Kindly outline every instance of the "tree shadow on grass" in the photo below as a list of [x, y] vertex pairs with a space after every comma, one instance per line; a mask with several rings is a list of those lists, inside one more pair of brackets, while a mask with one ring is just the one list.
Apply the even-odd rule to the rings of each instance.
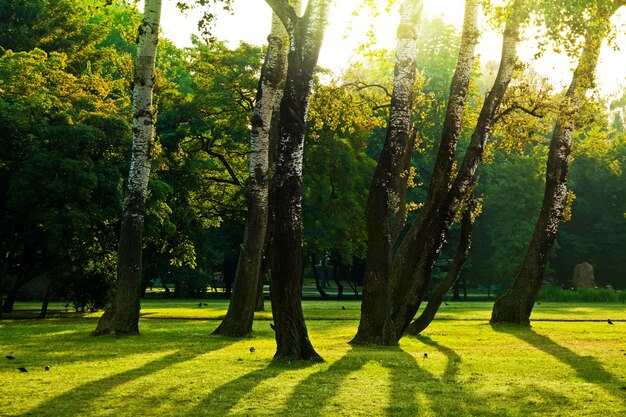
[[539, 350], [550, 355], [559, 361], [573, 369], [582, 380], [597, 386], [620, 401], [622, 405], [626, 404], [626, 392], [624, 391], [625, 383], [617, 379], [612, 373], [608, 372], [600, 362], [595, 358], [591, 356], [581, 356], [566, 347], [562, 346], [555, 342], [547, 336], [537, 333], [531, 328], [498, 324], [492, 325], [492, 327], [495, 331], [509, 334], [529, 344]]
[[[309, 376], [295, 388], [282, 413], [285, 416], [297, 415], [320, 416], [326, 413], [340, 413], [342, 408], [350, 405], [331, 402], [343, 385], [359, 384], [356, 376], [348, 378], [350, 374], [357, 372], [370, 362], [375, 362], [389, 371], [389, 393], [388, 404], [384, 411], [388, 415], [402, 415], [411, 416], [427, 413], [428, 407], [437, 415], [456, 415], [452, 413], [446, 414], [445, 407], [437, 401], [437, 395], [454, 395], [458, 399], [460, 395], [465, 398], [470, 397], [469, 393], [463, 391], [454, 381], [460, 361], [459, 356], [453, 350], [440, 345], [427, 338], [419, 338], [426, 344], [436, 348], [447, 356], [448, 362], [443, 378], [438, 377], [420, 367], [416, 357], [398, 347], [353, 347], [341, 358], [328, 367]], [[368, 381], [362, 388], [366, 392], [362, 395], [367, 399], [369, 393], [376, 394], [374, 381]], [[463, 410], [462, 400], [456, 411]], [[330, 411], [329, 407], [339, 407]], [[359, 401], [357, 398], [350, 401]], [[424, 394], [426, 398], [418, 394]]]
[[268, 366], [254, 370], [216, 388], [209, 395], [186, 414], [190, 416], [197, 415], [206, 415], [208, 409], [212, 415], [221, 416], [226, 415], [250, 392], [264, 381], [274, 378], [284, 372], [294, 370], [302, 369], [313, 365], [313, 362], [296, 362], [288, 363], [271, 361]]
[[211, 351], [223, 348], [225, 344], [216, 345], [213, 349], [200, 349], [192, 351], [175, 351], [138, 367], [102, 378], [94, 380], [78, 386], [60, 395], [45, 401], [36, 407], [24, 413], [23, 416], [67, 416], [90, 415], [91, 408], [98, 407], [97, 401], [115, 388], [131, 382], [138, 379], [158, 372], [175, 365], [192, 360]]

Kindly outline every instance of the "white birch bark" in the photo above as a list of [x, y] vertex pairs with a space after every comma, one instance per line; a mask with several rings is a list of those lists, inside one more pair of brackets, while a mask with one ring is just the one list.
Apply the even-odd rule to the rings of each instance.
[[94, 334], [99, 335], [111, 333], [119, 335], [127, 335], [139, 334], [140, 293], [141, 279], [144, 217], [154, 137], [154, 122], [155, 115], [152, 98], [157, 46], [162, 0], [146, 0], [143, 17], [138, 34], [138, 45], [133, 87], [133, 140], [130, 169], [124, 197], [122, 219], [118, 252], [118, 266], [117, 270], [118, 286], [113, 302], [100, 319]]

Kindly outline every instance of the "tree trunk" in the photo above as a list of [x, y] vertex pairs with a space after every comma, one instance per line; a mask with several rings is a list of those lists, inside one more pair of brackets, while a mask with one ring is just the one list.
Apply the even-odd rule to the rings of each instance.
[[338, 275], [338, 269], [341, 267], [335, 262], [338, 262], [338, 256], [335, 261], [333, 263], [333, 273], [332, 271], [333, 280], [337, 288], [337, 294], [336, 298], [340, 300], [343, 296], [343, 292], [344, 288]]
[[45, 319], [47, 315], [48, 308], [49, 302], [51, 296], [53, 285], [53, 280], [50, 280], [47, 287], [46, 288], [42, 302], [42, 305], [38, 319]]
[[302, 310], [300, 285], [302, 280], [301, 237], [302, 166], [306, 117], [314, 72], [317, 62], [325, 28], [329, 0], [311, 0], [308, 4], [305, 13], [302, 17], [298, 17], [296, 10], [285, 1], [275, 0], [266, 0], [284, 24], [290, 39], [287, 75], [284, 92], [280, 107], [280, 139], [278, 145], [276, 167], [274, 181], [275, 192], [274, 207], [274, 245], [281, 250], [275, 251], [273, 261], [271, 291], [272, 311], [276, 328], [275, 334], [277, 345], [276, 359], [317, 360], [323, 360], [314, 350], [309, 340]]
[[415, 136], [411, 134], [411, 115], [413, 100], [413, 89], [416, 77], [416, 64], [418, 27], [422, 9], [422, 2], [418, 0], [405, 0], [402, 4], [400, 12], [401, 18], [397, 33], [396, 59], [391, 103], [390, 118], [383, 150], [376, 168], [367, 201], [368, 252], [363, 283], [361, 315], [358, 331], [351, 344], [379, 344], [384, 345], [395, 344], [398, 339], [391, 318], [391, 287], [389, 281], [393, 248], [400, 229], [404, 221], [405, 207], [406, 178], [402, 179], [402, 171], [406, 169], [406, 162], [410, 157]]
[[274, 14], [271, 32], [268, 38], [269, 43], [259, 85], [254, 112], [251, 123], [252, 129], [250, 144], [251, 148], [247, 223], [244, 235], [243, 246], [238, 261], [234, 292], [225, 318], [213, 333], [234, 337], [242, 337], [251, 333], [255, 310], [258, 300], [258, 281], [260, 276], [268, 219], [268, 199], [269, 137], [277, 90], [282, 90], [285, 81], [288, 37], [280, 20]]
[[[484, 103], [459, 171], [454, 181], [441, 201], [435, 197], [427, 202], [418, 219], [413, 225], [403, 240], [393, 261], [392, 276], [394, 302], [392, 316], [398, 338], [402, 335], [413, 319], [424, 297], [432, 275], [432, 271], [452, 222], [475, 179], [475, 172], [481, 160], [486, 143], [491, 134], [496, 115], [514, 71], [517, 61], [516, 47], [519, 41], [520, 24], [528, 17], [528, 9], [522, 0], [515, 0], [504, 31], [501, 61], [497, 77]], [[463, 36], [476, 36], [474, 31], [467, 31], [465, 26]], [[460, 66], [456, 70], [466, 71], [468, 67]], [[455, 117], [447, 113], [446, 118]], [[434, 172], [435, 177], [442, 173]], [[467, 79], [460, 76], [461, 81]]]
[[133, 142], [130, 171], [124, 199], [122, 221], [118, 251], [118, 264], [117, 273], [118, 287], [109, 313], [102, 316], [94, 334], [139, 335], [139, 322], [144, 218], [146, 197], [151, 166], [151, 161], [154, 136], [155, 113], [152, 101], [155, 62], [162, 0], [145, 0], [143, 20], [139, 28], [138, 45], [133, 88]]
[[20, 288], [16, 286], [13, 286], [7, 293], [7, 295], [2, 306], [2, 312], [5, 313], [11, 313], [13, 310], [14, 306], [17, 296], [17, 292]]
[[420, 316], [411, 323], [405, 332], [415, 335], [419, 334], [430, 325], [444, 300], [445, 296], [456, 283], [467, 258], [471, 246], [472, 226], [472, 213], [474, 208], [473, 199], [463, 214], [461, 225], [461, 234], [457, 251], [449, 271], [444, 279], [439, 284], [429, 299], [426, 307]]
[[321, 295], [323, 299], [327, 299], [328, 298], [328, 294], [324, 291], [321, 285], [319, 273], [317, 270], [317, 259], [316, 255], [312, 253], [310, 256], [312, 272], [315, 280], [317, 292]]
[[580, 59], [569, 88], [565, 96], [558, 122], [553, 132], [546, 169], [546, 181], [543, 202], [537, 222], [524, 259], [512, 287], [496, 300], [492, 312], [491, 323], [505, 322], [526, 326], [530, 326], [530, 315], [543, 280], [544, 271], [551, 253], [566, 203], [567, 191], [567, 178], [572, 148], [572, 136], [575, 126], [575, 120], [588, 90], [593, 87], [597, 64], [602, 42], [608, 33], [610, 16], [599, 16], [606, 24], [604, 33], [588, 32]]

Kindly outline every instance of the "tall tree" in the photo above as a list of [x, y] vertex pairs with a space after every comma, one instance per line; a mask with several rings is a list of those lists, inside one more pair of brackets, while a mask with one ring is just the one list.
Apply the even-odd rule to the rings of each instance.
[[[268, 48], [259, 83], [251, 124], [252, 128], [250, 142], [250, 169], [247, 187], [248, 193], [248, 207], [247, 220], [242, 249], [239, 255], [234, 289], [226, 316], [222, 322], [213, 333], [234, 337], [241, 337], [251, 333], [257, 299], [258, 281], [261, 277], [261, 267], [265, 245], [268, 221], [269, 165], [269, 140], [273, 113], [278, 107], [282, 98], [287, 66], [287, 46], [289, 39], [281, 22], [274, 13], [272, 20], [271, 32], [268, 38]], [[298, 11], [300, 2], [291, 0], [291, 5]]]
[[330, 0], [310, 0], [303, 15], [299, 16], [294, 7], [284, 0], [266, 0], [283, 23], [289, 36], [288, 66], [284, 93], [280, 105], [280, 133], [274, 179], [275, 194], [274, 199], [274, 245], [278, 250], [274, 251], [271, 288], [272, 311], [276, 329], [277, 350], [275, 359], [301, 359], [318, 361], [322, 359], [314, 349], [309, 339], [302, 311], [300, 290], [302, 275], [301, 261], [302, 187], [302, 167], [306, 119], [313, 78], [323, 38]]
[[557, 123], [553, 131], [546, 169], [546, 182], [542, 207], [524, 259], [512, 287], [495, 301], [492, 313], [491, 323], [506, 322], [529, 326], [530, 322], [530, 315], [543, 280], [544, 271], [554, 244], [559, 225], [562, 219], [568, 195], [567, 181], [572, 149], [572, 138], [578, 116], [585, 99], [586, 94], [595, 84], [595, 74], [602, 43], [610, 30], [610, 17], [624, 4], [623, 0], [592, 2], [588, 11], [592, 20], [588, 26], [582, 51], [570, 85], [565, 95]]
[[118, 263], [117, 274], [118, 286], [113, 302], [100, 319], [94, 334], [135, 335], [139, 334], [139, 323], [144, 216], [153, 147], [155, 114], [152, 100], [155, 75], [154, 74], [162, 0], [145, 0], [143, 17], [138, 32], [138, 45], [133, 86], [133, 142], [130, 169], [124, 197], [121, 228], [118, 251]]
[[[392, 275], [394, 280], [394, 303], [392, 315], [398, 334], [402, 334], [410, 323], [424, 298], [434, 265], [452, 222], [476, 179], [476, 170], [481, 161], [487, 140], [491, 135], [498, 111], [513, 75], [514, 70], [518, 62], [516, 50], [520, 35], [521, 26], [528, 16], [528, 10], [523, 1], [516, 0], [509, 5], [507, 21], [504, 29], [501, 61], [497, 75], [492, 87], [483, 104], [471, 138], [455, 179], [441, 199], [429, 197], [417, 220], [411, 227], [406, 237], [403, 241], [394, 260]], [[440, 172], [436, 166], [431, 186], [434, 191], [438, 188], [433, 185]], [[440, 152], [447, 150], [448, 146], [440, 146]], [[442, 159], [449, 161], [450, 153]], [[442, 185], [447, 183], [441, 180]]]
[[401, 175], [407, 170], [416, 137], [411, 132], [411, 113], [413, 102], [413, 92], [416, 76], [416, 63], [418, 26], [422, 10], [422, 2], [418, 0], [406, 0], [401, 5], [400, 14], [401, 18], [397, 32], [396, 57], [390, 115], [385, 142], [374, 175], [370, 189], [367, 204], [368, 253], [366, 261], [360, 323], [358, 332], [352, 343], [375, 344], [391, 344], [397, 341], [389, 310], [391, 303], [391, 287], [389, 282], [394, 244], [406, 215], [405, 199], [406, 181], [407, 175]]
[[374, 329], [361, 324], [354, 342], [365, 344], [375, 343], [392, 344], [397, 342], [411, 322], [424, 297], [445, 237], [466, 196], [475, 180], [475, 172], [481, 160], [486, 142], [490, 136], [498, 110], [513, 74], [517, 61], [516, 47], [519, 40], [520, 27], [527, 17], [527, 10], [521, 0], [515, 0], [507, 6], [507, 19], [503, 37], [502, 56], [497, 78], [484, 102], [468, 147], [455, 179], [450, 185], [456, 147], [461, 130], [462, 112], [471, 72], [477, 35], [476, 27], [477, 1], [467, 0], [462, 43], [457, 65], [450, 89], [450, 97], [439, 151], [426, 202], [401, 242], [391, 264], [391, 303], [378, 302], [380, 314], [387, 314], [394, 328], [385, 338]]

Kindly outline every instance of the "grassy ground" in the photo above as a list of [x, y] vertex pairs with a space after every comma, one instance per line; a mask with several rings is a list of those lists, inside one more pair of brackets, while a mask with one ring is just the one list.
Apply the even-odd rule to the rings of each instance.
[[[532, 329], [487, 325], [490, 309], [489, 303], [449, 303], [443, 306], [440, 318], [419, 338], [404, 338], [398, 347], [382, 348], [351, 347], [347, 343], [357, 330], [359, 302], [304, 302], [312, 342], [326, 360], [325, 364], [272, 363], [275, 343], [267, 320], [256, 321], [254, 338], [239, 340], [208, 336], [218, 323], [215, 319], [225, 314], [226, 302], [215, 300], [200, 308], [196, 300], [179, 301], [151, 301], [144, 304], [140, 338], [93, 338], [89, 334], [95, 327], [97, 314], [75, 317], [56, 304], [52, 320], [16, 319], [29, 313], [17, 313], [0, 322], [0, 416], [221, 416], [225, 415], [344, 416], [626, 416], [626, 310], [622, 304], [583, 305], [543, 303], [535, 308]], [[15, 369], [22, 366], [29, 370], [26, 374]], [[616, 322], [612, 327], [605, 321], [609, 317]], [[269, 319], [269, 313], [261, 313], [258, 318]], [[18, 308], [36, 307], [18, 304]], [[4, 359], [11, 354], [15, 360]]]

